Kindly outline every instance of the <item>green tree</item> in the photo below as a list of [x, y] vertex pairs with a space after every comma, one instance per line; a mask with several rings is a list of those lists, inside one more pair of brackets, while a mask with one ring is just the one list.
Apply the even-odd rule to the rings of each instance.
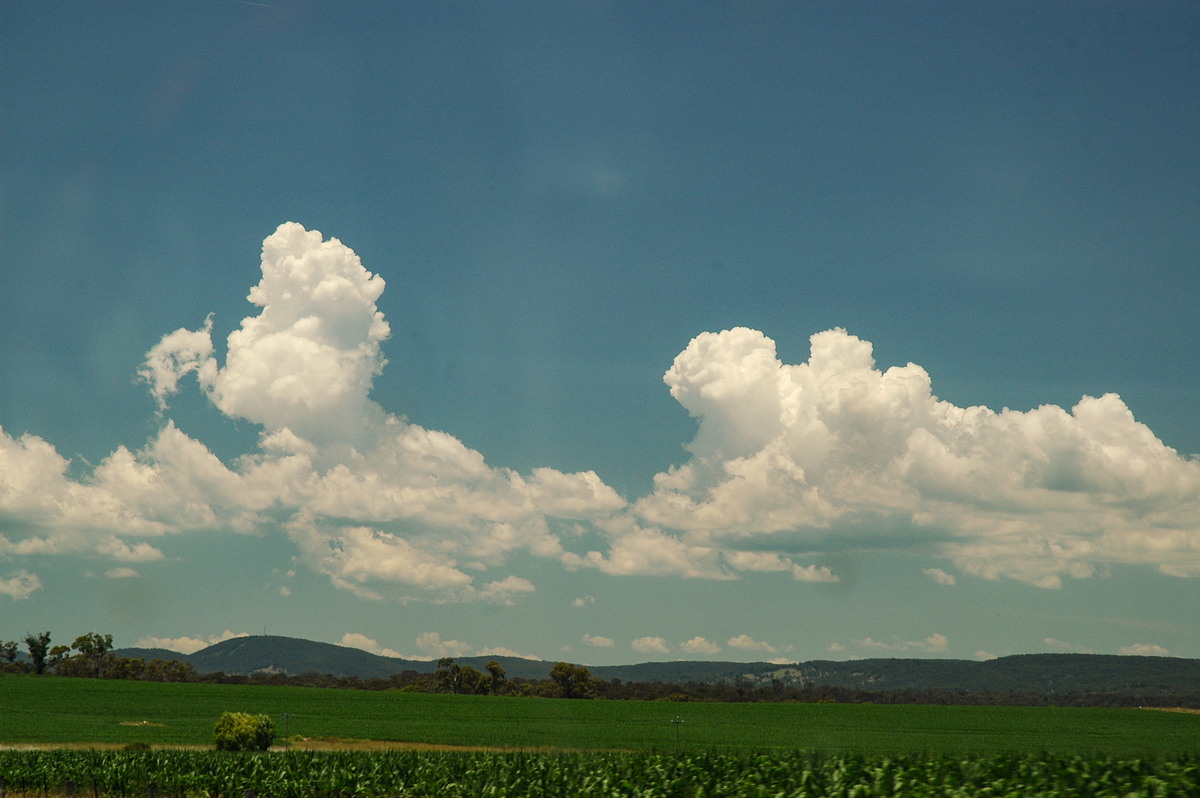
[[87, 666], [89, 673], [96, 678], [100, 677], [109, 659], [109, 652], [113, 649], [112, 634], [102, 635], [94, 632], [77, 637], [71, 647], [78, 652], [80, 657]]
[[494, 659], [486, 663], [485, 668], [489, 675], [487, 686], [489, 694], [494, 695], [507, 693], [511, 691], [511, 684], [506, 677], [506, 673], [503, 667]]
[[269, 716], [237, 712], [224, 712], [214, 728], [216, 748], [220, 751], [265, 751], [269, 748], [275, 737], [274, 725]]
[[435, 674], [438, 692], [458, 693], [460, 688], [462, 668], [450, 657], [441, 657], [438, 662]]
[[37, 635], [29, 634], [25, 639], [31, 665], [35, 673], [41, 675], [46, 671], [50, 639], [49, 631]]
[[18, 651], [18, 644], [14, 641], [0, 642], [0, 672], [11, 671], [18, 671], [19, 667], [16, 662]]
[[552, 667], [549, 676], [559, 687], [564, 698], [589, 698], [595, 695], [597, 680], [591, 676], [589, 669], [584, 666], [563, 662], [558, 662]]

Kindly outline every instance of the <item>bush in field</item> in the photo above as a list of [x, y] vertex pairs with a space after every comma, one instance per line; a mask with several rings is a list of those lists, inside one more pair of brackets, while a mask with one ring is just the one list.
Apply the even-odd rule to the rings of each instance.
[[269, 748], [275, 736], [273, 724], [269, 716], [235, 712], [224, 712], [214, 728], [216, 747], [220, 751], [264, 751]]

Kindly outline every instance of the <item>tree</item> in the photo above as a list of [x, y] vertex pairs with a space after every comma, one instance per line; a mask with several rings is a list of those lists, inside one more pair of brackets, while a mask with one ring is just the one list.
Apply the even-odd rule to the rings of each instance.
[[45, 672], [47, 665], [47, 658], [50, 640], [50, 634], [47, 630], [39, 635], [29, 634], [25, 640], [31, 664], [35, 673], [40, 675]]
[[52, 670], [59, 674], [59, 668], [62, 662], [69, 657], [71, 649], [70, 646], [62, 645], [57, 645], [50, 648], [48, 660], [48, 669]]
[[438, 660], [437, 668], [435, 672], [438, 692], [458, 693], [461, 682], [461, 667], [450, 657], [443, 657]]
[[594, 697], [595, 693], [597, 680], [592, 677], [587, 667], [558, 661], [552, 668], [549, 674], [550, 678], [558, 685], [564, 698], [585, 698]]
[[16, 659], [18, 651], [18, 644], [14, 641], [0, 642], [0, 672], [9, 671], [16, 671], [20, 668], [16, 663]]
[[507, 679], [505, 669], [496, 660], [492, 660], [486, 663], [485, 667], [490, 677], [487, 685], [489, 694], [494, 695], [510, 692], [511, 684]]
[[72, 648], [77, 651], [88, 667], [88, 671], [96, 678], [100, 677], [108, 659], [108, 653], [113, 648], [112, 634], [103, 635], [93, 632], [78, 637], [72, 644]]
[[224, 712], [214, 728], [216, 748], [220, 751], [267, 751], [274, 739], [275, 735], [273, 723], [269, 716], [235, 712]]

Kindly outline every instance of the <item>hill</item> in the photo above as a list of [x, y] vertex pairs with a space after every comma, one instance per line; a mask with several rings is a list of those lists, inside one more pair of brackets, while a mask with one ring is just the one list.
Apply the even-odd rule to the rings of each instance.
[[[652, 662], [621, 666], [594, 666], [591, 674], [603, 680], [679, 684], [745, 681], [756, 686], [778, 682], [786, 686], [814, 685], [884, 692], [932, 690], [963, 692], [1022, 693], [1044, 695], [1082, 693], [1158, 696], [1200, 693], [1200, 660], [1183, 658], [1082, 654], [1027, 654], [982, 661], [943, 659], [872, 659], [840, 662], [820, 660], [789, 664], [694, 661]], [[438, 663], [381, 656], [350, 647], [279, 636], [251, 636], [226, 640], [189, 655], [157, 649], [121, 649], [117, 655], [179, 660], [189, 663], [200, 673], [321, 673], [339, 677], [382, 678], [408, 670], [432, 674]], [[488, 661], [497, 660], [511, 678], [547, 679], [551, 662], [508, 657], [459, 657], [454, 661], [482, 670]]]

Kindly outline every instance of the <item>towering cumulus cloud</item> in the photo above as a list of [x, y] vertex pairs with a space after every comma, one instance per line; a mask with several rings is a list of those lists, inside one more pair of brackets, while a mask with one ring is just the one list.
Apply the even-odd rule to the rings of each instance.
[[379, 345], [389, 336], [389, 326], [375, 304], [385, 287], [384, 279], [365, 270], [356, 254], [335, 238], [323, 242], [321, 234], [287, 222], [263, 242], [261, 281], [249, 291], [248, 300], [262, 309], [258, 316], [246, 318], [229, 337], [225, 367], [217, 366], [210, 337], [211, 323], [199, 331], [180, 330], [164, 338], [148, 355], [141, 373], [161, 403], [177, 389], [179, 378], [193, 371], [213, 403], [225, 414], [245, 418], [272, 430], [288, 429], [311, 441], [321, 443], [364, 443], [376, 436], [382, 416], [367, 394], [384, 364]]
[[[1177, 576], [1200, 576], [1200, 463], [1180, 456], [1138, 423], [1118, 396], [1084, 397], [1071, 411], [1048, 405], [1024, 412], [955, 406], [934, 396], [929, 375], [916, 364], [879, 370], [870, 344], [838, 328], [813, 335], [808, 362], [784, 365], [769, 337], [747, 328], [700, 334], [679, 354], [664, 378], [672, 396], [699, 422], [686, 461], [655, 478], [653, 491], [630, 506], [596, 475], [537, 468], [526, 475], [496, 467], [448, 433], [422, 428], [386, 411], [369, 397], [390, 328], [376, 304], [386, 285], [343, 243], [288, 222], [263, 241], [261, 278], [247, 296], [257, 310], [217, 346], [211, 321], [163, 336], [139, 369], [162, 413], [161, 429], [140, 451], [120, 447], [82, 478], [49, 443], [33, 435], [0, 434], [0, 595], [19, 600], [39, 590], [38, 558], [73, 554], [139, 564], [167, 558], [165, 535], [214, 530], [285, 535], [311, 569], [360, 596], [513, 603], [537, 590], [531, 581], [506, 569], [515, 552], [616, 575], [735, 579], [744, 571], [773, 572], [800, 590], [842, 583], [834, 553], [907, 547], [936, 561], [913, 567], [942, 586], [955, 586], [958, 574], [1019, 580], [1048, 588], [1117, 564], [1143, 564]], [[226, 463], [170, 419], [170, 399], [194, 380], [216, 411], [261, 427], [257, 448]]]
[[[989, 578], [1005, 576], [1048, 587], [1059, 586], [1063, 575], [1082, 577], [1109, 563], [1147, 563], [1175, 575], [1200, 575], [1200, 463], [1182, 458], [1137, 421], [1118, 396], [1084, 397], [1070, 412], [1052, 405], [1025, 412], [956, 407], [933, 396], [929, 375], [916, 364], [877, 370], [870, 344], [838, 328], [813, 335], [809, 361], [787, 366], [777, 359], [774, 342], [755, 330], [735, 329], [696, 337], [664, 376], [672, 395], [700, 422], [688, 462], [656, 477], [654, 492], [637, 503], [636, 512], [648, 523], [676, 531], [692, 545], [722, 549], [733, 567], [750, 551], [787, 554], [917, 544], [939, 550], [965, 572]], [[778, 569], [778, 560], [765, 559], [766, 570]], [[794, 574], [813, 573], [797, 565]]]
[[[526, 476], [489, 466], [483, 457], [450, 435], [416, 426], [384, 411], [368, 394], [384, 363], [380, 348], [390, 329], [375, 304], [384, 289], [384, 279], [367, 271], [349, 247], [288, 222], [263, 242], [262, 277], [247, 298], [261, 310], [228, 336], [224, 366], [213, 344], [211, 318], [199, 329], [170, 332], [148, 353], [140, 372], [166, 415], [169, 400], [192, 375], [218, 411], [262, 425], [259, 448], [229, 467], [167, 418], [158, 436], [139, 453], [118, 449], [83, 483], [66, 477], [68, 463], [41, 439], [0, 437], [0, 513], [25, 520], [30, 533], [18, 539], [0, 538], [0, 555], [78, 551], [134, 561], [162, 558], [162, 551], [137, 538], [194, 530], [282, 529], [310, 565], [340, 586], [367, 597], [393, 595], [508, 603], [535, 590], [533, 583], [512, 573], [480, 584], [466, 569], [489, 574], [517, 550], [555, 559], [564, 555], [552, 525], [607, 516], [624, 507], [624, 501], [592, 472], [567, 474], [543, 467]], [[33, 589], [33, 575], [17, 575], [6, 592], [16, 595]]]

